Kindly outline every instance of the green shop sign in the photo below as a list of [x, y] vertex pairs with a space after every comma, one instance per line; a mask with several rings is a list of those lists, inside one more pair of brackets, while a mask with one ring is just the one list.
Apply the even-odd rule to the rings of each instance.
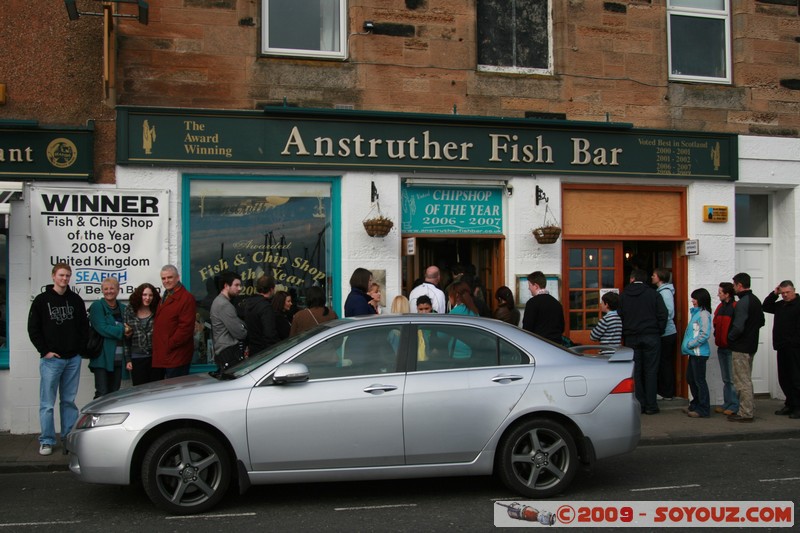
[[93, 149], [94, 135], [92, 122], [85, 128], [66, 129], [41, 127], [34, 121], [8, 122], [0, 121], [0, 178], [8, 180], [63, 180], [90, 179], [93, 175]]
[[451, 233], [502, 234], [502, 197], [500, 188], [466, 188], [422, 186], [404, 186], [402, 190], [402, 233], [423, 233], [434, 234]]
[[584, 175], [687, 178], [713, 180], [737, 180], [737, 135], [635, 129], [625, 124], [534, 120], [329, 110], [306, 110], [290, 108], [269, 108], [262, 112], [119, 107], [118, 117], [118, 162], [122, 164], [219, 167], [274, 167], [302, 169], [470, 173], [535, 175], [545, 173]]

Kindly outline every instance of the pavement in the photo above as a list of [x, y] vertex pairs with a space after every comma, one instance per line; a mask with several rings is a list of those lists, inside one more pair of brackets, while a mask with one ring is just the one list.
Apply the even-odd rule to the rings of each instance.
[[[659, 401], [660, 413], [653, 415], [641, 415], [642, 434], [639, 446], [688, 444], [710, 442], [724, 442], [746, 440], [800, 439], [800, 419], [790, 419], [786, 416], [778, 416], [773, 413], [783, 406], [783, 401], [766, 398], [755, 398], [755, 419], [753, 423], [734, 423], [727, 420], [724, 414], [712, 414], [710, 418], [702, 419], [689, 418], [682, 410], [688, 406], [688, 400], [676, 398], [670, 401]], [[8, 432], [0, 432], [0, 473], [40, 472], [63, 471], [68, 470], [69, 456], [62, 454], [61, 444], [55, 447], [52, 456], [42, 456], [38, 454], [38, 434], [12, 434]]]

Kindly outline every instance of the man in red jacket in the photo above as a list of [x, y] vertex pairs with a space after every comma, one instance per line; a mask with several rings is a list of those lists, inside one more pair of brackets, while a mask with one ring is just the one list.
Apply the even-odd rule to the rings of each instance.
[[196, 303], [194, 298], [180, 282], [180, 276], [176, 267], [172, 265], [165, 265], [161, 270], [161, 278], [164, 291], [160, 305], [156, 311], [153, 327], [152, 347], [153, 351], [152, 364], [154, 373], [163, 371], [163, 378], [171, 378], [188, 374], [194, 350], [194, 331], [196, 316]]
[[736, 304], [735, 300], [736, 294], [733, 283], [728, 282], [720, 282], [718, 290], [718, 295], [720, 302], [714, 313], [713, 321], [715, 342], [717, 347], [718, 358], [723, 386], [723, 405], [715, 407], [715, 412], [724, 414], [728, 416], [736, 414], [739, 409], [738, 395], [733, 383], [733, 373], [732, 352], [728, 346], [728, 333], [731, 325]]

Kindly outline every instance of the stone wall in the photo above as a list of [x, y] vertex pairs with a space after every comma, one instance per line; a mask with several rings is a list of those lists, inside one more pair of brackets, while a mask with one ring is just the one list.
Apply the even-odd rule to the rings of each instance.
[[[628, 122], [640, 127], [788, 136], [800, 133], [800, 74], [797, 69], [800, 52], [800, 20], [796, 2], [779, 0], [731, 1], [733, 80], [731, 85], [668, 82], [666, 1], [646, 0], [619, 2], [552, 0], [553, 72], [549, 75], [525, 75], [479, 71], [477, 67], [476, 2], [471, 0], [367, 0], [349, 3], [348, 59], [340, 61], [259, 56], [262, 4], [257, 0], [203, 1], [167, 0], [151, 4], [149, 25], [120, 24], [120, 104], [252, 109], [271, 104], [326, 108], [349, 105], [356, 109], [412, 112], [504, 116], [543, 115], [578, 120]], [[373, 22], [372, 32], [364, 32], [365, 21]]]

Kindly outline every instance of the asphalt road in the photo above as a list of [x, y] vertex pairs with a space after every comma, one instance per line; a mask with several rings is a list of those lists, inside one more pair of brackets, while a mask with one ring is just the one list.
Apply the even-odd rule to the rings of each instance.
[[[219, 531], [232, 532], [259, 529], [273, 531], [493, 531], [495, 500], [524, 501], [493, 479], [480, 477], [374, 482], [287, 485], [252, 487], [243, 497], [232, 494], [214, 511], [201, 516], [169, 517], [156, 509], [139, 488], [82, 484], [66, 472], [0, 475], [0, 501], [3, 509], [0, 531], [23, 531], [52, 530], [89, 532], [170, 531]], [[626, 501], [795, 501], [795, 515], [800, 494], [800, 440], [785, 440], [641, 447], [631, 454], [599, 463], [592, 472], [580, 472], [570, 491], [556, 500], [619, 502]]]

